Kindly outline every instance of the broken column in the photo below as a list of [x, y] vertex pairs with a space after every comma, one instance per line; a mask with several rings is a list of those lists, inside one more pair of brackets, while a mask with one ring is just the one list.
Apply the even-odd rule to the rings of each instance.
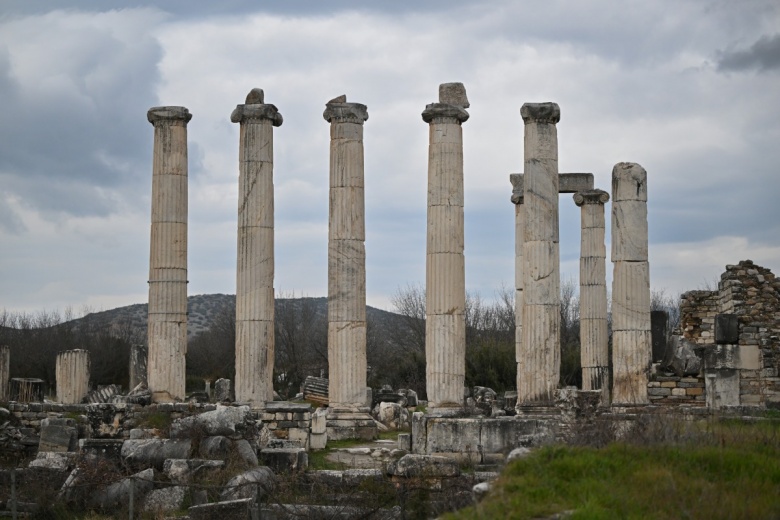
[[153, 107], [147, 112], [147, 120], [154, 125], [154, 137], [149, 286], [148, 327], [148, 384], [155, 402], [166, 402], [183, 399], [185, 394], [185, 357], [187, 345], [187, 225], [188, 189], [187, 124], [192, 116], [184, 106]]
[[10, 355], [10, 346], [4, 345], [0, 347], [0, 404], [9, 401]]
[[90, 367], [90, 356], [87, 350], [79, 349], [61, 352], [57, 355], [56, 362], [56, 390], [58, 401], [63, 404], [79, 404], [89, 391]]
[[231, 121], [240, 125], [237, 275], [236, 296], [235, 395], [237, 402], [247, 402], [254, 408], [262, 408], [266, 402], [273, 400], [274, 328], [274, 194], [273, 175], [273, 128], [282, 125], [282, 117], [274, 105], [264, 103], [264, 91], [258, 88], [250, 90], [244, 105], [238, 105], [231, 115]]
[[523, 249], [525, 229], [525, 216], [523, 182], [522, 175], [514, 174], [509, 176], [514, 189], [511, 198], [515, 211], [515, 285], [516, 289], [515, 296], [515, 353], [517, 368], [516, 379], [517, 387], [521, 386], [521, 382], [533, 376], [524, 372], [527, 365], [522, 358], [525, 354], [522, 348], [523, 284]]
[[439, 86], [439, 102], [427, 105], [422, 114], [423, 119], [429, 126], [428, 197], [426, 267], [426, 382], [429, 405], [428, 410], [433, 413], [460, 409], [463, 405], [465, 372], [465, 275], [464, 252], [464, 194], [462, 124], [470, 117], [466, 109], [469, 105], [463, 83], [446, 83]]
[[582, 382], [582, 390], [602, 390], [602, 404], [606, 405], [609, 401], [609, 386], [608, 381], [609, 367], [606, 274], [605, 221], [604, 204], [609, 201], [609, 194], [602, 190], [590, 190], [575, 193], [574, 202], [581, 207], [580, 299], [580, 331]]
[[343, 95], [328, 102], [322, 117], [331, 124], [329, 211], [328, 268], [328, 351], [330, 411], [328, 417], [328, 436], [333, 439], [354, 437], [373, 438], [377, 428], [369, 418], [370, 405], [366, 381], [367, 371], [366, 348], [366, 295], [363, 126], [368, 117], [367, 108], [364, 104], [349, 102]]
[[558, 386], [560, 370], [560, 283], [559, 260], [558, 204], [559, 182], [558, 174], [557, 123], [560, 118], [560, 109], [556, 103], [525, 103], [520, 110], [525, 124], [524, 139], [524, 202], [525, 212], [523, 258], [523, 290], [521, 360], [519, 370], [524, 377], [518, 377], [518, 411], [528, 406], [548, 406], [552, 404], [555, 390]]
[[647, 173], [639, 164], [622, 162], [614, 166], [612, 173], [612, 225], [611, 229], [613, 273], [612, 297], [613, 361], [613, 393], [612, 400], [614, 404], [643, 404], [648, 402], [647, 385], [651, 359], [651, 326], [648, 248], [647, 199]]
[[129, 374], [129, 390], [132, 390], [142, 383], [147, 386], [147, 363], [148, 349], [146, 345], [142, 344], [132, 344], [130, 351]]

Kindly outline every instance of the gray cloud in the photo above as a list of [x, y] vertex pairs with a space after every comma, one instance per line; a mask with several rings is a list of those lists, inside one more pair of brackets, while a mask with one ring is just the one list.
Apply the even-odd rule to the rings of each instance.
[[780, 33], [771, 36], [763, 35], [747, 49], [736, 49], [721, 51], [717, 59], [717, 68], [721, 71], [734, 71], [757, 70], [763, 72], [776, 70], [780, 69]]

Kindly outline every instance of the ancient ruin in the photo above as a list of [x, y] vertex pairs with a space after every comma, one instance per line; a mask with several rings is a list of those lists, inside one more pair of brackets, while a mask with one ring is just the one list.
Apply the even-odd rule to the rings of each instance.
[[236, 370], [235, 393], [237, 402], [247, 402], [253, 407], [260, 408], [273, 399], [274, 319], [274, 194], [273, 171], [273, 128], [282, 125], [282, 117], [274, 105], [264, 103], [264, 91], [258, 88], [250, 90], [244, 105], [238, 105], [231, 115], [231, 122], [240, 123], [238, 224], [238, 243], [236, 281]]
[[81, 403], [89, 390], [90, 372], [90, 356], [89, 351], [78, 349], [76, 350], [64, 351], [58, 354], [56, 362], [56, 369], [57, 397], [59, 401], [64, 404], [74, 404]]
[[370, 402], [366, 380], [366, 296], [363, 125], [368, 118], [367, 106], [349, 101], [342, 95], [328, 102], [322, 117], [330, 124], [330, 156], [328, 262], [328, 354], [330, 410], [328, 416], [328, 429], [333, 438], [374, 437], [377, 429], [367, 413]]
[[148, 383], [156, 402], [182, 400], [185, 395], [185, 356], [187, 348], [187, 243], [188, 185], [187, 126], [192, 116], [185, 107], [168, 106], [151, 108], [147, 114], [147, 119], [154, 127], [154, 138], [150, 252], [148, 326]]
[[466, 109], [470, 106], [462, 83], [446, 83], [439, 86], [439, 102], [427, 105], [422, 114], [423, 119], [429, 126], [428, 199], [426, 266], [426, 382], [430, 410], [434, 413], [462, 407], [465, 370], [465, 294], [463, 159], [462, 123], [469, 119]]

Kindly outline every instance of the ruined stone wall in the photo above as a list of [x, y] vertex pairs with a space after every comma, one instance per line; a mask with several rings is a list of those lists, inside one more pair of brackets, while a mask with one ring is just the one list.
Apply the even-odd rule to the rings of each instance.
[[[746, 260], [734, 265], [728, 265], [720, 280], [717, 291], [690, 291], [682, 295], [680, 307], [680, 332], [684, 338], [702, 347], [704, 370], [712, 380], [713, 385], [707, 400], [712, 408], [741, 405], [780, 408], [780, 280], [768, 269]], [[727, 326], [721, 324], [722, 332], [716, 331], [717, 315], [730, 315], [737, 318], [735, 334], [727, 333]]]
[[671, 406], [678, 405], [705, 406], [705, 381], [703, 377], [699, 376], [695, 377], [663, 376], [658, 375], [652, 378], [648, 385], [648, 398], [652, 404]]

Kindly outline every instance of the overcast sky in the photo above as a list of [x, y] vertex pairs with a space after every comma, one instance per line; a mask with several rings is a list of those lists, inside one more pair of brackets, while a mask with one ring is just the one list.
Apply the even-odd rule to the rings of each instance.
[[[189, 294], [235, 293], [238, 129], [228, 116], [253, 87], [264, 88], [266, 102], [277, 105], [285, 123], [275, 131], [276, 290], [286, 295], [325, 296], [327, 291], [328, 125], [322, 117], [325, 102], [341, 94], [367, 105], [370, 117], [364, 127], [368, 303], [385, 309], [397, 288], [425, 281], [427, 128], [420, 115], [426, 104], [436, 101], [439, 83], [459, 81], [467, 86], [471, 118], [464, 124], [466, 269], [467, 289], [490, 299], [499, 287], [513, 284], [513, 211], [509, 173], [523, 171], [523, 124], [518, 111], [524, 102], [554, 101], [560, 105], [559, 171], [594, 173], [597, 187], [610, 191], [612, 166], [619, 161], [639, 162], [648, 172], [651, 286], [673, 294], [711, 284], [730, 263], [749, 258], [780, 275], [780, 5], [776, 0], [666, 1], [442, 1], [408, 2], [105, 1], [0, 1], [0, 310], [29, 311], [90, 307], [97, 310], [147, 301], [153, 127], [145, 119], [150, 106], [183, 105], [194, 115], [189, 125]], [[568, 194], [560, 196], [562, 278], [578, 276], [579, 211]]]

